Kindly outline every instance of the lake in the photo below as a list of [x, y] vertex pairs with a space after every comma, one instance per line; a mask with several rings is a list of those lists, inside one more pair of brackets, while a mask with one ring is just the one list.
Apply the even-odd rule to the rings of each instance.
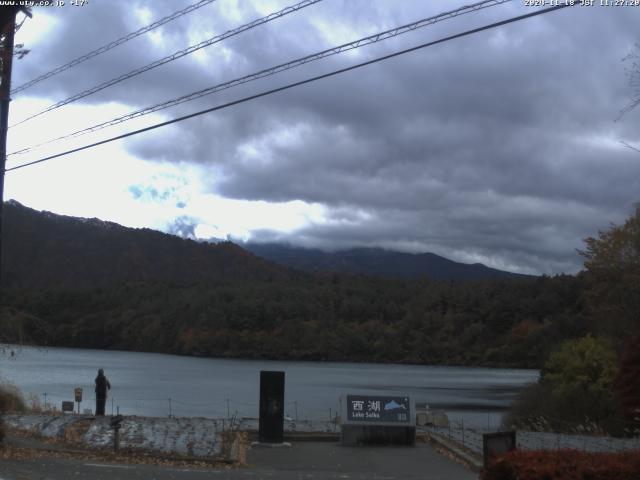
[[73, 400], [73, 388], [83, 387], [83, 402], [80, 408], [95, 408], [94, 381], [98, 368], [103, 368], [112, 385], [107, 402], [107, 415], [118, 410], [125, 415], [225, 417], [231, 415], [258, 417], [259, 371], [264, 370], [286, 371], [285, 390], [286, 414], [294, 418], [314, 420], [328, 419], [339, 410], [340, 396], [349, 393], [363, 393], [381, 395], [410, 395], [418, 405], [427, 404], [434, 409], [444, 409], [453, 419], [464, 419], [465, 425], [497, 427], [503, 412], [524, 385], [539, 378], [536, 370], [325, 362], [264, 361], [188, 357], [172, 355], [134, 352], [55, 348], [14, 347], [15, 356], [11, 357], [9, 351], [0, 357], [0, 379], [14, 384], [27, 395], [60, 407], [62, 400]]

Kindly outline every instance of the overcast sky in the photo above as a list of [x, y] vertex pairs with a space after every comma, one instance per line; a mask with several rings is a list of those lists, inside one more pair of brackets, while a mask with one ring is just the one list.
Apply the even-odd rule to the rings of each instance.
[[[432, 252], [456, 260], [527, 273], [573, 273], [580, 270], [582, 239], [626, 218], [640, 199], [640, 155], [619, 142], [640, 146], [639, 108], [616, 120], [633, 94], [626, 71], [632, 64], [622, 60], [640, 40], [640, 7], [576, 6], [434, 46], [377, 64], [52, 161], [7, 173], [5, 195], [33, 208], [74, 216], [96, 217], [134, 227], [148, 227], [192, 237], [274, 241], [332, 249], [356, 246], [378, 246], [409, 252]], [[14, 127], [9, 130], [9, 152], [145, 107], [355, 39], [462, 6], [465, 1], [325, 0]], [[294, 3], [280, 0], [219, 0], [13, 96], [10, 124], [81, 91]], [[32, 52], [14, 63], [14, 87], [196, 1], [90, 0], [86, 6], [35, 8], [15, 38]], [[7, 167], [242, 97], [516, 15], [535, 10], [515, 0], [238, 87], [79, 138], [9, 157]]]

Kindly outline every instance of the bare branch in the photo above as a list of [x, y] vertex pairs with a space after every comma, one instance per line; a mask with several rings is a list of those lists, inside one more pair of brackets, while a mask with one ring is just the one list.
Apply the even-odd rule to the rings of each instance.
[[620, 141], [621, 144], [627, 148], [628, 148], [637, 152], [640, 153], [640, 148], [634, 146], [624, 141]]
[[623, 58], [622, 61], [628, 64], [625, 70], [625, 72], [628, 78], [628, 83], [632, 90], [631, 97], [628, 104], [621, 110], [616, 120], [617, 121], [621, 119], [624, 115], [637, 107], [640, 103], [640, 43], [635, 43], [635, 51], [633, 51]]

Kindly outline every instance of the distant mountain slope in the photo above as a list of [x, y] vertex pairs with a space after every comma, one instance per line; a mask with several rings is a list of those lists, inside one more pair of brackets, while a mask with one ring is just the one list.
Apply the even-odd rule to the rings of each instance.
[[527, 276], [490, 268], [480, 263], [472, 264], [458, 263], [432, 253], [413, 254], [397, 252], [376, 248], [358, 248], [333, 252], [269, 243], [246, 243], [241, 246], [259, 256], [276, 263], [309, 272], [337, 272], [408, 278], [427, 277], [434, 280], [475, 280], [493, 278], [521, 278]]
[[244, 279], [263, 280], [288, 278], [291, 274], [287, 269], [273, 264], [246, 251], [231, 242], [216, 244], [199, 243], [148, 229], [134, 229], [95, 219], [76, 218], [37, 211], [10, 200], [4, 205], [3, 242], [3, 278], [7, 287], [47, 287], [84, 288], [125, 282], [158, 281], [178, 283], [194, 283], [202, 281]]
[[[30, 209], [15, 202], [5, 203], [2, 302], [0, 306], [0, 343], [31, 342], [42, 345], [166, 352], [224, 357], [540, 367], [547, 353], [565, 339], [581, 336], [589, 329], [582, 311], [583, 279], [579, 277], [492, 278], [460, 282], [345, 274], [315, 275], [276, 265], [228, 242], [220, 244], [200, 243], [146, 229], [133, 229], [94, 219], [73, 218]], [[359, 249], [348, 252], [314, 255], [343, 270], [392, 275], [427, 272], [432, 278], [468, 278], [491, 269], [477, 265], [461, 265], [433, 255], [409, 255], [373, 249]], [[296, 259], [297, 249], [283, 249]]]

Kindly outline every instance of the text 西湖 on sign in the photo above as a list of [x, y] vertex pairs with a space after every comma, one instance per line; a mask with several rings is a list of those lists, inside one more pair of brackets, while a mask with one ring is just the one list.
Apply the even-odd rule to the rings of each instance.
[[353, 421], [376, 422], [409, 423], [411, 420], [411, 416], [410, 401], [408, 397], [367, 396], [365, 395], [347, 395], [347, 421]]

